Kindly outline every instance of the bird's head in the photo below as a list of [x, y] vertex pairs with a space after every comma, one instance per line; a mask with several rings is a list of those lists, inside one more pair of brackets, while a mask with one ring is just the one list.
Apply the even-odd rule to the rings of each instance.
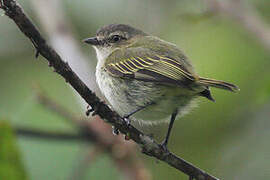
[[107, 56], [116, 49], [119, 48], [123, 48], [128, 46], [132, 44], [142, 37], [148, 35], [142, 31], [125, 24], [111, 24], [103, 27], [98, 30], [95, 37], [88, 38], [83, 41], [93, 46], [94, 47], [96, 51], [98, 56], [106, 57]]

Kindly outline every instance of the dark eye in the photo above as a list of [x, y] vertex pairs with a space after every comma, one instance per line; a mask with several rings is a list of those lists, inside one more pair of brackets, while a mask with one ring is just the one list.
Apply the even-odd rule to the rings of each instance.
[[114, 42], [118, 42], [123, 38], [121, 36], [117, 35], [113, 35], [111, 38], [111, 42], [116, 43]]

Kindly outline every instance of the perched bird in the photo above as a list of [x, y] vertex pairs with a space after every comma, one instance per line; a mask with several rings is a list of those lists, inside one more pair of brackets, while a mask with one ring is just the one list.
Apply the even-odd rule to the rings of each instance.
[[214, 87], [232, 91], [239, 90], [235, 85], [222, 81], [204, 78], [197, 75], [194, 70], [189, 60], [182, 51], [173, 44], [151, 35], [125, 24], [110, 24], [99, 29], [94, 37], [85, 39], [84, 42], [90, 44], [95, 48], [98, 60], [96, 70], [96, 79], [101, 91], [113, 108], [120, 116], [140, 121], [142, 125], [147, 124], [154, 124], [163, 120], [171, 116], [168, 130], [165, 139], [161, 145], [166, 149], [172, 127], [177, 114], [182, 114], [188, 110], [191, 103], [194, 98], [201, 96], [205, 97], [214, 102], [210, 92], [209, 87]]

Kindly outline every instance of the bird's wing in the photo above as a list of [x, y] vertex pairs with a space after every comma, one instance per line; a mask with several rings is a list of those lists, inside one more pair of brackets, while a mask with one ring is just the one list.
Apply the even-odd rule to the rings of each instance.
[[[124, 78], [128, 78], [140, 80], [144, 81], [157, 82], [159, 83], [187, 85], [192, 82], [197, 81], [199, 77], [195, 74], [189, 64], [185, 64], [185, 59], [182, 57], [178, 57], [174, 56], [174, 58], [167, 55], [168, 53], [155, 52], [142, 48], [131, 48], [123, 50], [118, 50], [112, 53], [108, 58], [110, 59], [105, 65], [105, 69], [113, 76]], [[121, 59], [118, 58], [121, 57]]]

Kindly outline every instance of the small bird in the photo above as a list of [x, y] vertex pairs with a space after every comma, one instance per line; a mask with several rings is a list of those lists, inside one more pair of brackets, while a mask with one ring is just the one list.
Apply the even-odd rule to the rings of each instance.
[[200, 77], [195, 73], [194, 69], [189, 60], [182, 51], [173, 44], [165, 41], [159, 38], [148, 34], [140, 30], [124, 24], [110, 24], [99, 29], [94, 37], [85, 39], [84, 42], [93, 46], [96, 51], [98, 61], [96, 68], [96, 81], [101, 91], [113, 108], [120, 116], [134, 120], [140, 121], [142, 125], [147, 124], [154, 124], [165, 120], [170, 117], [169, 127], [165, 139], [161, 144], [166, 150], [172, 127], [177, 115], [186, 113], [189, 110], [193, 100], [197, 97], [201, 96], [213, 101], [209, 87], [214, 87], [231, 91], [238, 90], [237, 86], [227, 82]]

